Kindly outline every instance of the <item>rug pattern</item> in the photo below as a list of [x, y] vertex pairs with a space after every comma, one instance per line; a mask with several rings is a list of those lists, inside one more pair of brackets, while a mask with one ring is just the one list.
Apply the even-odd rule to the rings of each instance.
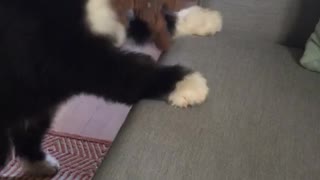
[[12, 154], [12, 160], [8, 163], [7, 167], [0, 172], [0, 179], [12, 179], [35, 180], [46, 179], [61, 180], [65, 179], [80, 180], [87, 180], [92, 179], [98, 167], [111, 146], [111, 142], [103, 140], [100, 140], [73, 135], [64, 133], [60, 133], [51, 131], [47, 134], [43, 143], [43, 146], [46, 151], [59, 160], [60, 165], [60, 169], [57, 175], [53, 177], [47, 177], [37, 178], [23, 175], [22, 167], [18, 159], [16, 159]]

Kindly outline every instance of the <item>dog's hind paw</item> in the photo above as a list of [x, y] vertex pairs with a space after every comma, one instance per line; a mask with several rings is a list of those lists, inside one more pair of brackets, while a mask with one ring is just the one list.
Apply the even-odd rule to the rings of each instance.
[[44, 160], [42, 161], [31, 162], [27, 160], [23, 159], [22, 160], [24, 170], [26, 175], [43, 176], [50, 176], [54, 175], [58, 172], [59, 168], [59, 163], [55, 158], [48, 154], [46, 154], [46, 156]]

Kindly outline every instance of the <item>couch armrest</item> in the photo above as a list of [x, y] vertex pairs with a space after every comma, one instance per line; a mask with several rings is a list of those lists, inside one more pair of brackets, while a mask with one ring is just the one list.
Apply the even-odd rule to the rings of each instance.
[[229, 31], [235, 33], [241, 33], [249, 34], [255, 39], [261, 39], [261, 40], [274, 42], [293, 47], [304, 47], [306, 41], [310, 35], [319, 19], [320, 15], [320, 1], [314, 0], [269, 0], [265, 1], [255, 0], [201, 0], [201, 5], [207, 7], [213, 8], [221, 11], [224, 18], [224, 31]]

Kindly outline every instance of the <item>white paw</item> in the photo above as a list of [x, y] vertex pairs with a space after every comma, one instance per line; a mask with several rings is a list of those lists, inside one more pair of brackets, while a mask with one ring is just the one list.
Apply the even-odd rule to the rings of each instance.
[[200, 73], [196, 72], [185, 76], [184, 79], [178, 82], [174, 91], [169, 94], [168, 100], [173, 106], [182, 107], [184, 108], [193, 105], [199, 104], [205, 101], [206, 98], [208, 94], [209, 90], [206, 79], [200, 74]]
[[42, 176], [50, 176], [54, 175], [58, 172], [59, 168], [59, 164], [57, 160], [53, 157], [51, 155], [47, 154], [45, 160], [43, 161], [35, 162], [31, 162], [24, 159], [22, 159], [22, 162], [25, 173], [29, 175]]
[[197, 35], [202, 36], [213, 35], [217, 32], [221, 31], [222, 29], [222, 18], [221, 14], [217, 11], [212, 10], [203, 8], [198, 6], [192, 6], [192, 7], [185, 9], [182, 10], [178, 12], [178, 19], [176, 29], [176, 37], [180, 36], [191, 35]]

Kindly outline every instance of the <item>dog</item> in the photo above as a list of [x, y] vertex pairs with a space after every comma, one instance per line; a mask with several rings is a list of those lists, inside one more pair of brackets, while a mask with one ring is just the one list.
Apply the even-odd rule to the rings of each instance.
[[[139, 42], [140, 35], [136, 35], [142, 26], [135, 26], [139, 20], [135, 19], [127, 29], [120, 21], [109, 0], [0, 0], [0, 84], [0, 108], [1, 112], [0, 129], [0, 169], [4, 167], [11, 151], [14, 147], [15, 153], [21, 160], [26, 173], [33, 175], [53, 175], [59, 170], [59, 164], [56, 159], [42, 150], [41, 143], [44, 135], [49, 128], [57, 108], [71, 97], [83, 93], [102, 97], [107, 101], [113, 101], [132, 105], [142, 99], [164, 99], [174, 106], [182, 108], [199, 104], [204, 102], [209, 92], [206, 80], [200, 73], [189, 68], [179, 65], [169, 66], [157, 64], [147, 55], [125, 51], [119, 47], [130, 37]], [[210, 22], [201, 27], [193, 14], [204, 19], [209, 19], [220, 15], [196, 7], [178, 12], [173, 16], [167, 16], [168, 27], [174, 37], [192, 34], [205, 35], [214, 33], [220, 30], [220, 26]]]
[[[152, 41], [160, 51], [167, 51], [171, 44], [172, 39], [183, 36], [193, 35], [204, 36], [213, 35], [216, 33], [221, 31], [222, 27], [222, 18], [219, 12], [212, 10], [203, 8], [198, 6], [194, 6], [175, 12], [165, 4], [163, 4], [160, 9], [160, 12], [158, 12], [157, 8], [151, 8], [135, 9], [135, 11], [128, 11], [127, 15], [122, 22], [127, 22], [124, 25], [128, 26], [127, 34], [129, 38], [133, 38], [135, 42], [142, 44], [148, 41]], [[119, 13], [121, 18], [123, 15], [124, 13]], [[123, 41], [121, 42], [117, 44], [123, 44]]]

